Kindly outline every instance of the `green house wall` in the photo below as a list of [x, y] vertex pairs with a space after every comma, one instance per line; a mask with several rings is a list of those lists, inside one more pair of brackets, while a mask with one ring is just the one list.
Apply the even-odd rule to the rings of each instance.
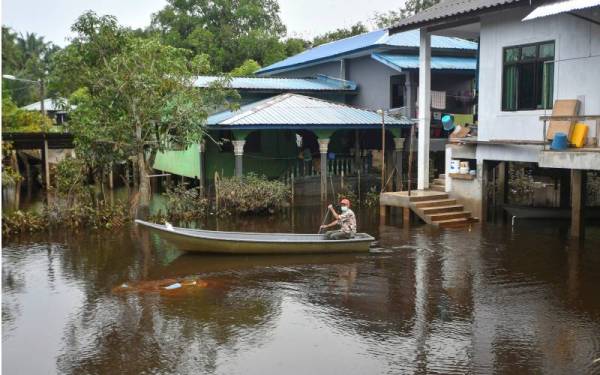
[[182, 151], [167, 151], [163, 153], [158, 153], [155, 159], [154, 165], [154, 169], [181, 176], [193, 178], [198, 178], [199, 176], [200, 167], [199, 146], [195, 144]]

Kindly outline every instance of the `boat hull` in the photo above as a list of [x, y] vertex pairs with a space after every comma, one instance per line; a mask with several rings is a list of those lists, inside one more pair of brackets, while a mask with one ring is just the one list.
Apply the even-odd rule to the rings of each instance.
[[237, 254], [304, 254], [329, 253], [368, 252], [370, 245], [374, 240], [372, 236], [363, 233], [357, 234], [356, 238], [345, 240], [326, 240], [323, 235], [279, 234], [232, 232], [224, 232], [197, 230], [182, 228], [174, 228], [170, 229], [162, 225], [136, 220], [137, 224], [141, 225], [159, 234], [162, 238], [171, 243], [183, 251], [198, 253]]

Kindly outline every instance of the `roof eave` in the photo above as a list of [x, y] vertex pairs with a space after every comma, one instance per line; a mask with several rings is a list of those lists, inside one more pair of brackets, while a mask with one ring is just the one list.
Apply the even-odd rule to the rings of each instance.
[[438, 17], [421, 21], [405, 23], [403, 22], [410, 21], [410, 18], [404, 20], [400, 24], [389, 28], [389, 34], [392, 35], [398, 33], [421, 28], [426, 27], [428, 31], [433, 31], [461, 25], [477, 22], [479, 21], [479, 17], [485, 14], [493, 13], [501, 10], [523, 6], [522, 0], [517, 0], [510, 3], [501, 4], [484, 8], [480, 8], [474, 10], [451, 15]]

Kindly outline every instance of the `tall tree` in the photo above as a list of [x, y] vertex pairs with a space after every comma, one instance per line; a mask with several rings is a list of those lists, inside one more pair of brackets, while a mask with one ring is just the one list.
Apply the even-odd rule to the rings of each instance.
[[140, 178], [139, 190], [141, 205], [148, 205], [150, 189], [148, 174], [157, 153], [168, 149], [174, 145], [185, 147], [200, 141], [203, 134], [203, 126], [210, 110], [223, 103], [228, 92], [217, 86], [210, 90], [199, 90], [193, 86], [194, 76], [208, 71], [208, 61], [205, 55], [198, 55], [191, 59], [189, 51], [165, 45], [153, 38], [145, 39], [135, 37], [132, 33], [118, 25], [116, 19], [111, 16], [99, 17], [91, 11], [81, 16], [72, 28], [76, 36], [69, 47], [57, 55], [55, 67], [57, 78], [64, 80], [75, 74], [75, 83], [87, 90], [80, 90], [78, 107], [71, 115], [70, 126], [81, 154], [97, 167], [105, 166], [111, 162], [129, 159], [135, 160]]
[[438, 3], [441, 0], [407, 0], [404, 5], [404, 7], [399, 9], [381, 13], [375, 13], [373, 19], [374, 22], [378, 28], [387, 28], [392, 26], [401, 20], [420, 12]]
[[357, 35], [362, 34], [368, 32], [367, 28], [361, 21], [347, 28], [339, 28], [335, 30], [318, 36], [314, 38], [312, 42], [312, 46], [315, 47], [322, 44]]
[[168, 5], [153, 16], [151, 29], [159, 34], [164, 42], [176, 47], [189, 49], [195, 54], [206, 53], [210, 58], [210, 62], [214, 71], [221, 72], [229, 71], [238, 66], [248, 59], [253, 59], [263, 66], [286, 56], [285, 51], [279, 40], [284, 35], [286, 30], [279, 17], [279, 6], [276, 0], [168, 0]]
[[[15, 33], [9, 28], [2, 26], [2, 60], [3, 74], [8, 74], [31, 80], [44, 80], [47, 75], [52, 57], [59, 49], [56, 45], [45, 41], [44, 38], [33, 33], [27, 33], [24, 35], [19, 35]], [[16, 81], [4, 81], [17, 105], [21, 106], [35, 101], [40, 100], [40, 95], [39, 86], [34, 84]]]

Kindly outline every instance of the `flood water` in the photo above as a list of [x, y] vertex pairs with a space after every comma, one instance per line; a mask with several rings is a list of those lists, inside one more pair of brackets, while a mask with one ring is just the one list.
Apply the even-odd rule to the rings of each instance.
[[[131, 226], [118, 231], [38, 234], [5, 241], [2, 253], [2, 369], [5, 374], [111, 374], [116, 373], [145, 374], [197, 373], [208, 374], [455, 374], [473, 373], [524, 374], [600, 374], [600, 227], [589, 227], [584, 245], [567, 240], [567, 223], [547, 222], [520, 223], [515, 227], [496, 225], [453, 230], [437, 230], [423, 225], [407, 229], [392, 225], [379, 227], [375, 210], [359, 210], [359, 228], [376, 236], [380, 243], [368, 255], [230, 256], [186, 255], [141, 228]], [[265, 218], [227, 219], [203, 224], [210, 229], [279, 232], [314, 232], [322, 219], [321, 207], [300, 207], [294, 213]], [[159, 293], [155, 291], [116, 293], [114, 287], [168, 279], [198, 279], [206, 283], [190, 293]]]

